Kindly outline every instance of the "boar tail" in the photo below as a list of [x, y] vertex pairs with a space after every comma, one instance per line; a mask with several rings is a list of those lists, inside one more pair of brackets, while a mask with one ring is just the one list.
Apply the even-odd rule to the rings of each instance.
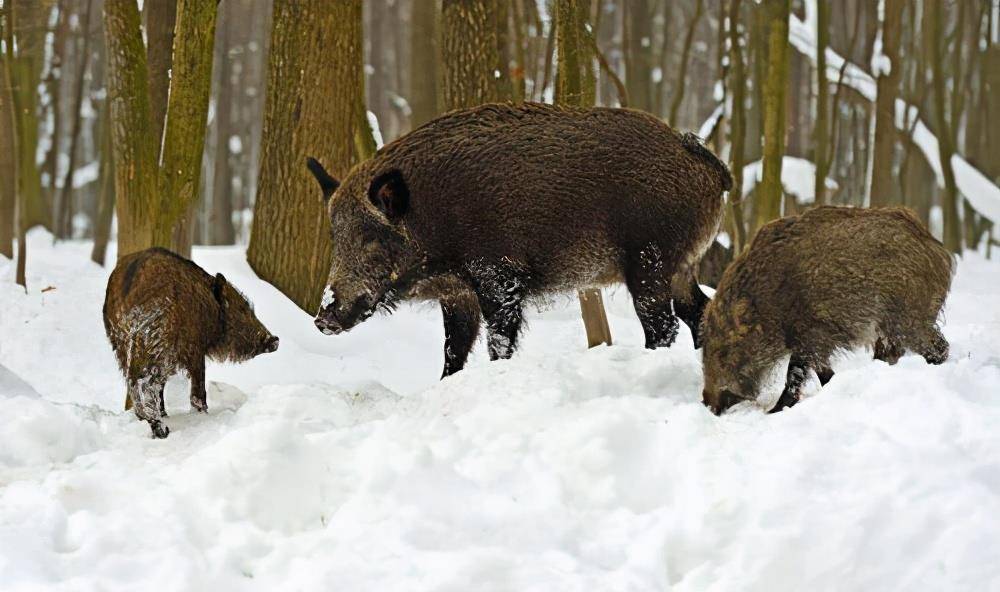
[[704, 146], [700, 137], [692, 132], [687, 132], [681, 135], [680, 141], [682, 145], [686, 150], [705, 161], [716, 170], [719, 174], [723, 189], [727, 191], [731, 190], [733, 182], [728, 166], [724, 163], [710, 150]]

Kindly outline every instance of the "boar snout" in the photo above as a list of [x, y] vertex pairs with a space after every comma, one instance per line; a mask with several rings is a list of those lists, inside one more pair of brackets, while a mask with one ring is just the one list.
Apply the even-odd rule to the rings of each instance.
[[321, 309], [315, 318], [314, 323], [317, 328], [325, 335], [332, 335], [344, 332], [344, 328], [342, 326], [337, 320], [333, 311], [329, 309]]
[[263, 340], [261, 353], [272, 353], [278, 350], [279, 343], [279, 338], [276, 336], [270, 335]]
[[724, 412], [744, 399], [736, 395], [729, 391], [723, 391], [713, 398], [707, 391], [703, 393], [703, 403], [714, 415], [719, 416]]

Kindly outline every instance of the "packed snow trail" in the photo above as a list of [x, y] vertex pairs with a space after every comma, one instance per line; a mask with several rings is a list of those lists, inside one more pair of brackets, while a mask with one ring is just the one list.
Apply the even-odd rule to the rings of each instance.
[[[403, 307], [391, 317], [377, 316], [345, 335], [326, 337], [272, 287], [254, 278], [239, 248], [195, 249], [195, 260], [211, 272], [221, 271], [255, 303], [258, 316], [283, 342], [280, 351], [240, 365], [209, 365], [209, 415], [189, 413], [184, 380], [167, 385], [169, 439], [152, 440], [147, 426], [121, 410], [124, 388], [100, 320], [107, 271], [90, 263], [86, 243], [52, 245], [47, 234], [30, 235], [29, 295], [8, 281], [0, 285], [0, 388], [16, 383], [18, 392], [0, 392], [0, 590], [109, 590], [437, 590], [975, 590], [1000, 589], [1000, 298], [1000, 266], [972, 253], [960, 262], [943, 329], [952, 346], [950, 361], [937, 368], [910, 354], [892, 368], [859, 351], [835, 362], [836, 376], [822, 391], [813, 377], [802, 404], [772, 417], [748, 403], [717, 419], [700, 404], [701, 366], [685, 326], [673, 348], [647, 351], [624, 288], [606, 298], [616, 346], [583, 350], [583, 327], [573, 298], [556, 299], [546, 312], [530, 314], [522, 346], [512, 360], [489, 363], [481, 340], [466, 370], [440, 382], [443, 336], [436, 306]], [[0, 275], [11, 277], [11, 264], [0, 260]]]

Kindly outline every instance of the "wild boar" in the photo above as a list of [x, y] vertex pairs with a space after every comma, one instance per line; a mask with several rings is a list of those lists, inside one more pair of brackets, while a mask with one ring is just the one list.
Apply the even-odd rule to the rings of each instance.
[[268, 331], [256, 317], [250, 304], [220, 273], [213, 277], [195, 263], [165, 249], [152, 248], [125, 256], [119, 262], [109, 278], [103, 312], [106, 333], [127, 381], [127, 392], [137, 417], [148, 422], [155, 438], [165, 438], [170, 432], [164, 422], [163, 388], [169, 377], [182, 370], [189, 375], [191, 382], [190, 404], [194, 410], [207, 412], [205, 385], [205, 356], [220, 361], [244, 361], [261, 354], [276, 351], [280, 340]]
[[380, 309], [390, 310], [402, 299], [439, 300], [445, 325], [445, 376], [461, 370], [476, 339], [482, 314], [486, 322], [490, 359], [509, 358], [515, 350], [525, 301], [549, 293], [625, 281], [650, 348], [671, 345], [678, 331], [677, 314], [691, 329], [697, 345], [701, 313], [706, 301], [696, 279], [697, 262], [716, 236], [723, 215], [723, 193], [732, 186], [728, 168], [692, 134], [680, 134], [649, 114], [633, 110], [604, 108], [582, 109], [527, 103], [486, 105], [448, 113], [382, 148], [372, 159], [353, 168], [341, 185], [312, 158], [308, 164], [327, 198], [333, 243], [332, 267], [315, 324], [325, 334], [345, 332]]
[[951, 285], [953, 257], [922, 225], [909, 210], [898, 208], [865, 209], [845, 207], [821, 207], [762, 226], [750, 245], [725, 271], [714, 298], [706, 308], [703, 324], [704, 403], [717, 414], [740, 401], [756, 399], [762, 380], [783, 356], [790, 355], [785, 387], [772, 413], [795, 404], [810, 369], [815, 370], [823, 385], [833, 377], [829, 358], [838, 350], [865, 346], [874, 348], [875, 358], [893, 363], [907, 350], [920, 354], [932, 365], [945, 362], [950, 347], [936, 324]]

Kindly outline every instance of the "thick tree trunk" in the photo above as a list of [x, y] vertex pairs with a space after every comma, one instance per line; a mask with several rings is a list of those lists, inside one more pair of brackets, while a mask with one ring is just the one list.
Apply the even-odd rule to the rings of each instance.
[[140, 19], [135, 0], [104, 0], [104, 24], [107, 38], [108, 76], [108, 98], [110, 102], [114, 167], [116, 202], [118, 225], [118, 258], [153, 245], [153, 229], [157, 221], [159, 205], [157, 190], [159, 171], [157, 160], [157, 138], [151, 122], [146, 54], [140, 29]]
[[355, 111], [364, 90], [361, 0], [339, 0], [329, 3], [302, 3], [280, 0], [274, 6], [259, 182], [247, 260], [259, 276], [273, 284], [306, 312], [314, 313], [318, 307], [323, 286], [329, 270], [331, 251], [329, 225], [320, 193], [305, 166], [307, 156], [316, 156], [337, 178], [343, 178], [355, 161]]
[[498, 100], [498, 88], [495, 70], [499, 60], [496, 32], [496, 0], [442, 0], [441, 54], [443, 106], [447, 110], [465, 108]]
[[755, 190], [757, 196], [752, 236], [763, 224], [780, 217], [783, 189], [781, 181], [782, 160], [784, 156], [786, 96], [788, 77], [788, 62], [789, 0], [764, 0], [762, 7], [765, 11], [768, 24], [768, 65], [764, 91], [764, 145], [762, 181]]
[[410, 97], [408, 98], [411, 109], [411, 128], [415, 128], [434, 118], [439, 112], [438, 104], [437, 39], [437, 3], [433, 1], [418, 2], [412, 3], [410, 53]]
[[[593, 52], [586, 38], [589, 3], [584, 0], [557, 0], [555, 15], [558, 48], [556, 104], [579, 106], [594, 106], [596, 88], [593, 67]], [[578, 292], [582, 316], [587, 334], [588, 348], [603, 344], [612, 345], [612, 338], [600, 288], [589, 288]]]
[[884, 0], [884, 11], [882, 27], [882, 51], [888, 60], [889, 71], [878, 72], [875, 122], [874, 151], [870, 202], [872, 206], [884, 206], [893, 202], [894, 188], [897, 184], [893, 169], [896, 133], [895, 128], [895, 106], [903, 71], [900, 52], [903, 10], [905, 6], [905, 0]]

